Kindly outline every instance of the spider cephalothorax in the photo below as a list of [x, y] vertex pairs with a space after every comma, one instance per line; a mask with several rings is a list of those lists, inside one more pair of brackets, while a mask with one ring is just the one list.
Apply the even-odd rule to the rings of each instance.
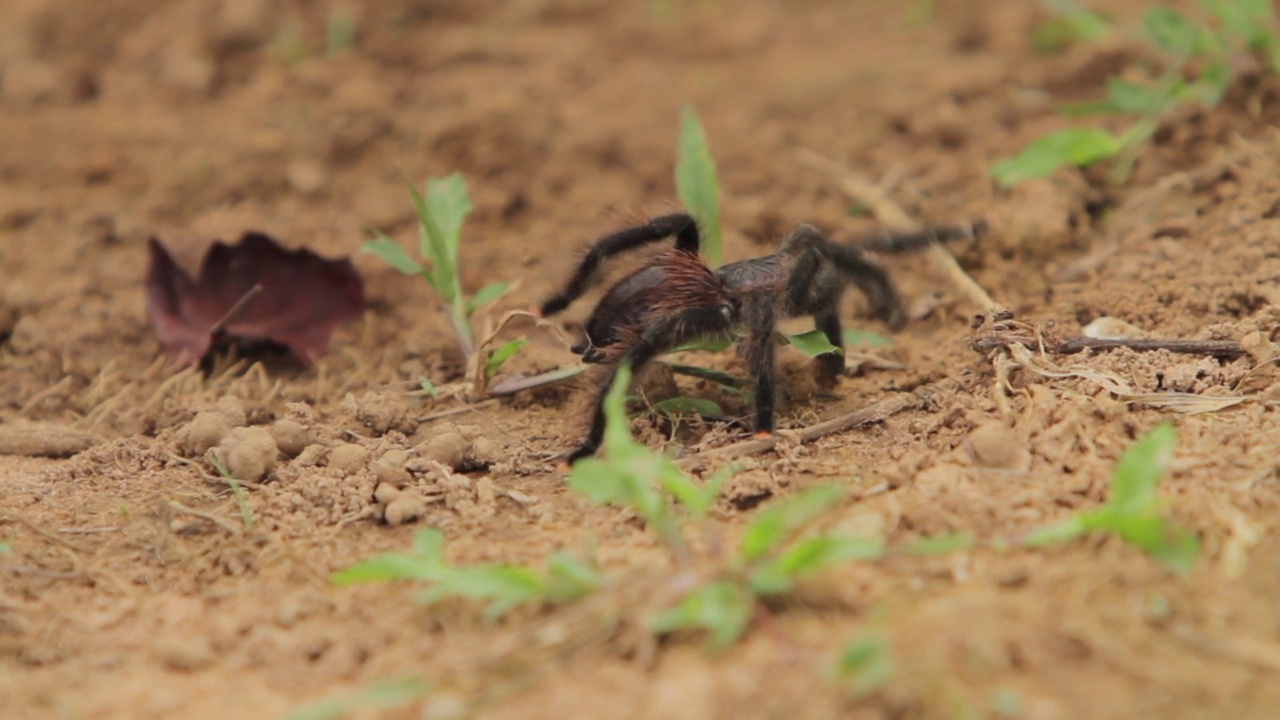
[[[896, 329], [906, 322], [906, 314], [898, 294], [884, 270], [867, 259], [867, 251], [902, 252], [923, 248], [936, 241], [970, 237], [983, 230], [984, 224], [875, 236], [850, 244], [832, 243], [811, 225], [800, 225], [775, 253], [710, 269], [700, 258], [697, 222], [684, 213], [659, 216], [646, 223], [605, 236], [592, 246], [563, 290], [543, 303], [541, 311], [545, 317], [562, 311], [585, 291], [602, 261], [615, 254], [675, 235], [675, 246], [615, 283], [604, 295], [586, 323], [584, 340], [572, 348], [586, 361], [610, 366], [595, 401], [590, 431], [582, 444], [568, 456], [571, 463], [596, 451], [604, 434], [603, 399], [618, 364], [627, 359], [636, 370], [663, 352], [708, 336], [731, 336], [745, 328], [741, 351], [755, 380], [754, 401], [756, 432], [774, 430], [775, 366], [775, 327], [778, 319], [809, 314], [832, 345], [844, 347], [838, 309], [843, 291], [852, 283], [866, 294], [875, 314]], [[824, 375], [837, 376], [844, 371], [844, 356], [838, 352], [818, 356]]]

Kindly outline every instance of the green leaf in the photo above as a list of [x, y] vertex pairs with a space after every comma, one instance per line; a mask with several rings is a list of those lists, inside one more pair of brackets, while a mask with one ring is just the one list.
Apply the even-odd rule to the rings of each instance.
[[510, 359], [520, 348], [529, 341], [526, 339], [518, 339], [506, 343], [494, 350], [486, 361], [484, 370], [486, 379], [491, 379], [506, 361]]
[[718, 266], [722, 260], [718, 194], [719, 189], [714, 160], [710, 151], [702, 124], [692, 107], [685, 106], [682, 112], [682, 122], [677, 154], [676, 179], [677, 193], [686, 209], [698, 222], [702, 243], [702, 252], [711, 266]]
[[855, 560], [869, 560], [881, 557], [884, 551], [883, 544], [878, 540], [846, 536], [819, 535], [802, 540], [775, 559], [758, 566], [752, 574], [751, 584], [754, 591], [762, 595], [782, 594], [791, 590], [795, 579]]
[[0, 542], [0, 553], [7, 553], [11, 552], [11, 547], [9, 543], [5, 542]]
[[843, 341], [846, 346], [871, 348], [880, 347], [893, 347], [896, 343], [891, 339], [883, 336], [871, 331], [854, 328], [844, 330], [843, 335]]
[[533, 569], [512, 565], [478, 565], [466, 567], [449, 568], [449, 572], [442, 577], [421, 598], [428, 604], [450, 597], [463, 597], [475, 599], [487, 599], [492, 601], [484, 612], [485, 619], [497, 619], [518, 605], [537, 600], [543, 596], [544, 586], [541, 577]]
[[1082, 521], [1081, 517], [1077, 516], [1030, 533], [1023, 539], [1023, 544], [1032, 548], [1039, 548], [1077, 538], [1086, 533], [1088, 529]]
[[892, 675], [894, 667], [887, 643], [883, 637], [877, 634], [870, 634], [856, 640], [844, 649], [837, 666], [837, 674], [855, 697], [865, 697], [882, 687]]
[[738, 466], [729, 466], [722, 468], [700, 485], [696, 483], [672, 464], [669, 472], [664, 473], [660, 483], [679, 503], [685, 507], [696, 517], [704, 517], [718, 498], [724, 483], [738, 471]]
[[433, 398], [438, 397], [438, 391], [430, 379], [425, 376], [419, 376], [419, 385], [422, 390], [427, 393]]
[[1018, 155], [996, 164], [991, 171], [992, 176], [1004, 187], [1010, 187], [1024, 180], [1048, 176], [1064, 165], [1087, 166], [1116, 155], [1121, 146], [1120, 141], [1108, 131], [1094, 128], [1072, 128], [1047, 135], [1034, 142]]
[[696, 414], [706, 418], [715, 419], [723, 417], [723, 412], [721, 407], [713, 401], [705, 399], [686, 397], [681, 396], [667, 399], [654, 403], [652, 407], [657, 412], [669, 417], [687, 414]]
[[1165, 423], [1158, 426], [1132, 446], [1123, 454], [1115, 470], [1110, 496], [1106, 505], [1115, 511], [1124, 514], [1140, 513], [1151, 508], [1155, 502], [1157, 485], [1165, 473], [1172, 458], [1177, 441], [1176, 431], [1171, 424]]
[[445, 302], [457, 306], [461, 296], [457, 273], [457, 254], [462, 223], [472, 208], [462, 176], [456, 172], [444, 178], [435, 178], [427, 180], [425, 196], [410, 182], [408, 186], [419, 221], [419, 235], [420, 253], [432, 261], [431, 275], [433, 286]]
[[943, 555], [972, 548], [974, 544], [974, 538], [972, 534], [967, 532], [960, 532], [940, 536], [920, 538], [908, 548], [908, 553], [917, 556], [930, 556]]
[[495, 301], [505, 293], [509, 285], [507, 282], [496, 282], [480, 289], [469, 298], [466, 303], [466, 311], [468, 316], [474, 313], [477, 309]]
[[774, 506], [760, 512], [744, 532], [739, 551], [741, 557], [748, 561], [756, 560], [775, 550], [792, 534], [835, 505], [845, 495], [840, 488], [833, 486], [823, 486], [804, 490]]
[[1158, 49], [1178, 54], [1187, 53], [1202, 53], [1212, 46], [1206, 29], [1192, 22], [1183, 14], [1172, 8], [1161, 5], [1149, 9], [1144, 18], [1144, 31], [1149, 41]]
[[1057, 16], [1035, 28], [1033, 36], [1033, 45], [1039, 52], [1057, 52], [1080, 41], [1101, 39], [1111, 32], [1111, 23], [1104, 17], [1098, 14], [1084, 9], [1075, 3], [1063, 0], [1048, 3]]
[[439, 562], [413, 555], [398, 553], [389, 553], [368, 558], [354, 565], [334, 573], [330, 577], [330, 581], [336, 585], [397, 580], [430, 580], [438, 578], [443, 568]]
[[706, 585], [689, 595], [675, 607], [656, 616], [650, 622], [650, 630], [657, 634], [665, 634], [678, 631], [705, 630], [709, 632], [708, 646], [713, 651], [721, 651], [731, 646], [745, 631], [753, 613], [753, 599], [745, 589], [727, 580], [721, 580]]
[[785, 336], [789, 343], [802, 353], [809, 357], [813, 357], [829, 353], [840, 353], [842, 349], [832, 344], [823, 332], [817, 329], [806, 332]]
[[379, 233], [376, 239], [365, 243], [362, 247], [362, 252], [375, 254], [393, 268], [406, 275], [417, 275], [424, 274], [425, 270], [421, 265], [411, 258], [405, 250], [392, 239], [384, 234]]
[[563, 602], [584, 597], [604, 585], [604, 578], [597, 569], [582, 562], [569, 553], [562, 550], [552, 554], [548, 561], [547, 577], [545, 583], [545, 595], [550, 602]]
[[421, 698], [428, 692], [428, 685], [420, 678], [410, 678], [405, 680], [376, 682], [364, 689], [354, 693], [344, 693], [337, 697], [325, 700], [289, 713], [284, 720], [339, 720], [361, 710], [392, 709], [408, 705]]
[[435, 528], [427, 528], [417, 532], [414, 537], [412, 545], [412, 552], [415, 556], [443, 563], [443, 557], [445, 541], [444, 533], [440, 530]]

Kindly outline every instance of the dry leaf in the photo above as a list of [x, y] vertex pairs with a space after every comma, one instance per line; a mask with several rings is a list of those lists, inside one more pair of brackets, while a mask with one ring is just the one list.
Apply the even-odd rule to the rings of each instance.
[[172, 360], [183, 366], [203, 360], [220, 338], [251, 343], [274, 343], [285, 346], [298, 361], [310, 364], [328, 351], [331, 333], [339, 324], [361, 318], [364, 308], [363, 282], [349, 259], [328, 260], [307, 249], [286, 250], [265, 234], [248, 231], [235, 246], [216, 241], [208, 250], [194, 279], [184, 272], [155, 237], [149, 242], [150, 262], [146, 279], [147, 313], [155, 335]]

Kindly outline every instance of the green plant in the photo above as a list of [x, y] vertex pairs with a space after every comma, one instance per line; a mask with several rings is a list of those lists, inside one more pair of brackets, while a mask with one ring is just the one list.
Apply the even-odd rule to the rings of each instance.
[[686, 209], [696, 219], [702, 238], [702, 252], [711, 267], [719, 266], [722, 259], [721, 228], [719, 214], [719, 186], [714, 163], [702, 124], [692, 107], [687, 106], [683, 109], [675, 175], [678, 196]]
[[0, 553], [6, 553], [11, 552], [11, 545], [7, 542], [0, 542]]
[[241, 484], [231, 473], [227, 467], [216, 458], [211, 450], [204, 455], [206, 459], [227, 483], [231, 490], [236, 501], [245, 528], [251, 531], [254, 525], [252, 512], [248, 505], [247, 496]]
[[[1280, 32], [1270, 0], [1200, 0], [1201, 21], [1166, 6], [1151, 7], [1144, 18], [1143, 35], [1152, 51], [1164, 65], [1164, 71], [1151, 83], [1139, 83], [1112, 76], [1107, 82], [1105, 100], [1062, 107], [1067, 116], [1110, 114], [1137, 117], [1119, 134], [1098, 127], [1074, 127], [1039, 138], [1020, 153], [993, 166], [990, 173], [1001, 186], [1010, 187], [1028, 179], [1048, 176], [1063, 166], [1087, 167], [1105, 160], [1115, 160], [1111, 173], [1112, 181], [1121, 182], [1127, 177], [1140, 149], [1174, 108], [1191, 102], [1213, 107], [1219, 103], [1235, 77], [1233, 56], [1242, 49], [1258, 54], [1273, 71], [1280, 68]], [[1061, 13], [1059, 17], [1084, 36], [1095, 37], [1101, 34], [1106, 21], [1065, 1], [1051, 3]]]
[[[746, 530], [736, 550], [729, 558], [710, 557], [711, 571], [698, 573], [700, 580], [674, 604], [652, 618], [649, 629], [660, 634], [692, 630], [706, 630], [712, 650], [721, 650], [733, 644], [745, 630], [758, 602], [790, 592], [798, 579], [846, 562], [879, 557], [884, 551], [879, 541], [821, 533], [804, 535], [806, 527], [843, 497], [840, 489], [824, 487], [806, 490], [758, 514]], [[700, 486], [682, 472], [671, 459], [633, 440], [626, 424], [625, 395], [631, 372], [625, 364], [619, 370], [605, 401], [606, 426], [602, 457], [581, 459], [572, 469], [569, 486], [598, 503], [631, 508], [653, 529], [681, 566], [690, 567], [695, 561], [676, 507], [684, 508], [708, 534], [706, 516], [734, 469], [727, 467]], [[720, 543], [710, 535], [704, 546], [718, 548]]]
[[395, 269], [407, 275], [423, 277], [447, 308], [448, 315], [460, 347], [467, 359], [473, 395], [480, 395], [501, 366], [524, 344], [525, 340], [512, 340], [489, 352], [487, 342], [477, 345], [470, 318], [478, 309], [495, 301], [507, 291], [508, 283], [498, 282], [485, 286], [469, 296], [462, 291], [458, 271], [458, 255], [463, 222], [473, 208], [463, 177], [457, 172], [446, 177], [428, 179], [421, 194], [411, 182], [407, 184], [418, 220], [419, 254], [427, 262], [425, 266], [413, 258], [394, 240], [382, 233], [364, 245], [362, 250], [375, 254]]
[[1083, 8], [1072, 0], [1046, 0], [1045, 4], [1053, 14], [1052, 18], [1035, 29], [1032, 40], [1034, 48], [1042, 52], [1057, 52], [1077, 42], [1101, 39], [1111, 32], [1111, 23], [1101, 15]]
[[355, 47], [357, 40], [357, 35], [355, 19], [351, 12], [343, 8], [335, 8], [330, 10], [325, 19], [325, 27], [326, 49], [329, 54], [337, 54], [351, 50]]
[[1181, 575], [1191, 572], [1199, 546], [1198, 540], [1194, 534], [1169, 522], [1164, 516], [1164, 506], [1156, 494], [1156, 489], [1170, 462], [1177, 440], [1173, 426], [1166, 423], [1159, 426], [1142, 438], [1123, 454], [1115, 470], [1109, 500], [1095, 511], [1082, 513], [1031, 534], [1024, 541], [1027, 546], [1039, 547], [1076, 538], [1091, 532], [1111, 533], [1136, 546]]
[[429, 582], [429, 588], [420, 599], [428, 604], [449, 598], [468, 598], [491, 601], [484, 613], [487, 619], [496, 619], [518, 606], [532, 603], [554, 605], [576, 599], [592, 592], [603, 584], [603, 578], [597, 570], [562, 551], [551, 554], [545, 572], [514, 564], [480, 564], [468, 566], [452, 566], [443, 561], [444, 536], [438, 529], [419, 531], [409, 553], [390, 553], [372, 557], [332, 575], [330, 581], [340, 585], [356, 583], [398, 580], [413, 580]]
[[339, 720], [364, 710], [387, 710], [406, 706], [422, 698], [428, 692], [427, 684], [422, 680], [415, 677], [402, 680], [377, 682], [359, 691], [344, 693], [289, 713], [284, 720]]
[[887, 642], [881, 634], [870, 633], [858, 638], [848, 645], [842, 653], [837, 663], [836, 672], [837, 677], [855, 698], [865, 697], [881, 688], [892, 676], [894, 665]]

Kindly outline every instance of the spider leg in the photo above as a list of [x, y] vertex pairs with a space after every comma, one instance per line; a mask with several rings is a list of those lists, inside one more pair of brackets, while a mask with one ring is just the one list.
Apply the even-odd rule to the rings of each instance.
[[[787, 283], [786, 296], [787, 304], [793, 314], [812, 313], [816, 326], [835, 347], [843, 349], [842, 327], [838, 314], [839, 301], [843, 291], [843, 284], [828, 271], [826, 278], [822, 276], [826, 240], [812, 226], [801, 225], [788, 241], [788, 245], [795, 243], [802, 246]], [[839, 375], [843, 374], [845, 363], [843, 352], [830, 352], [817, 357], [819, 381], [831, 385]]]
[[754, 398], [755, 410], [755, 420], [754, 427], [757, 433], [770, 433], [775, 429], [776, 374], [775, 363], [776, 345], [775, 332], [777, 319], [775, 298], [765, 290], [752, 293], [746, 298], [742, 310], [748, 326], [748, 335], [745, 341], [744, 354], [749, 369], [755, 380]]
[[730, 322], [718, 307], [697, 307], [677, 313], [648, 328], [631, 348], [609, 367], [607, 374], [603, 377], [595, 398], [590, 429], [585, 439], [566, 459], [571, 465], [581, 458], [593, 455], [598, 450], [603, 439], [605, 429], [604, 400], [616, 376], [618, 366], [623, 362], [629, 362], [634, 372], [638, 373], [644, 365], [671, 348], [705, 335], [728, 332], [731, 328]]
[[610, 234], [598, 239], [582, 260], [563, 290], [542, 303], [541, 314], [546, 317], [559, 313], [585, 292], [592, 278], [603, 261], [616, 254], [676, 235], [676, 249], [697, 253], [701, 244], [696, 222], [686, 213], [677, 213], [654, 218], [644, 224]]

